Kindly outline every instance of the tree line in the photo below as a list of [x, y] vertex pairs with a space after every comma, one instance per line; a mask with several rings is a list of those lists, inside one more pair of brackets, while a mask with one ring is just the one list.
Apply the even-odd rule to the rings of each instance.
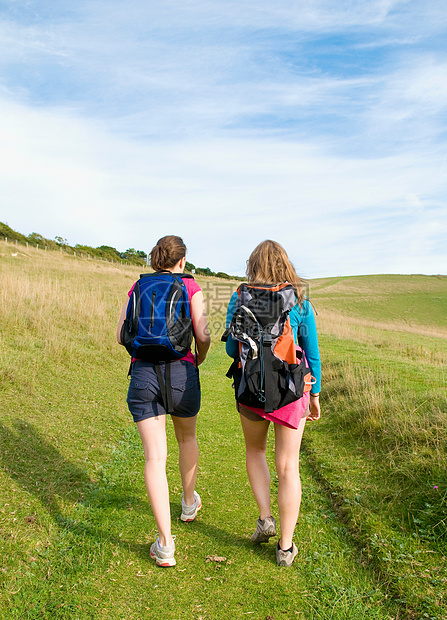
[[[54, 239], [47, 239], [40, 234], [34, 232], [26, 236], [8, 226], [9, 225], [0, 221], [0, 240], [5, 240], [35, 247], [44, 248], [51, 250], [61, 250], [73, 254], [83, 254], [92, 258], [96, 258], [113, 262], [122, 262], [142, 266], [147, 265], [147, 255], [144, 251], [131, 248], [122, 253], [112, 246], [102, 245], [96, 248], [86, 245], [77, 244], [71, 247], [67, 239], [57, 235]], [[197, 267], [193, 264], [187, 261], [184, 270], [197, 275], [212, 276], [227, 279], [243, 279], [221, 272], [215, 272], [208, 268]]]
[[85, 254], [92, 258], [97, 258], [114, 262], [121, 261], [130, 264], [141, 265], [145, 265], [147, 257], [145, 252], [131, 248], [124, 252], [120, 252], [114, 247], [103, 245], [95, 248], [87, 245], [78, 244], [71, 246], [67, 240], [57, 235], [54, 239], [48, 239], [38, 233], [34, 232], [26, 236], [19, 232], [14, 230], [5, 223], [0, 222], [0, 239], [6, 239], [10, 241], [41, 248], [46, 248], [49, 250], [56, 250], [61, 249], [68, 253]]

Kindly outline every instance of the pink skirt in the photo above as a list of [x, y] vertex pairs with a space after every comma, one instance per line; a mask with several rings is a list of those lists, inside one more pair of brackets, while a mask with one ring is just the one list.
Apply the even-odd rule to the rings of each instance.
[[252, 420], [256, 420], [255, 416], [249, 415], [250, 413], [255, 414], [261, 418], [274, 422], [293, 429], [297, 429], [301, 420], [304, 415], [308, 416], [309, 409], [310, 392], [306, 392], [303, 397], [281, 408], [270, 413], [266, 413], [263, 409], [248, 406], [240, 404], [237, 406], [239, 413]]

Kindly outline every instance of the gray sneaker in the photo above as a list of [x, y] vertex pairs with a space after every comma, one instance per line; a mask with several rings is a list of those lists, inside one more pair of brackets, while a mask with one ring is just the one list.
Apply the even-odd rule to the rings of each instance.
[[173, 536], [173, 542], [171, 546], [161, 546], [159, 542], [159, 538], [157, 537], [155, 542], [151, 545], [150, 550], [150, 554], [151, 558], [155, 559], [157, 565], [163, 567], [168, 567], [176, 565], [176, 561], [174, 557], [175, 549], [175, 536]]
[[262, 520], [259, 517], [257, 521], [257, 526], [255, 531], [251, 537], [251, 541], [257, 543], [268, 542], [269, 538], [276, 535], [276, 522], [274, 517], [269, 516]]
[[202, 504], [201, 499], [198, 493], [194, 490], [194, 501], [193, 505], [189, 506], [186, 505], [183, 498], [183, 493], [181, 503], [182, 507], [182, 512], [180, 517], [183, 522], [189, 522], [193, 521], [196, 517], [197, 513], [201, 508]]
[[296, 556], [298, 552], [296, 545], [292, 542], [292, 550], [283, 551], [279, 546], [279, 542], [276, 549], [276, 560], [278, 566], [284, 566], [289, 567], [292, 565], [293, 561]]

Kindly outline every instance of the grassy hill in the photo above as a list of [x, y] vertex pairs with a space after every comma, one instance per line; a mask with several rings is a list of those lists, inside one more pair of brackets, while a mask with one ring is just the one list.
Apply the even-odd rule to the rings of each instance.
[[377, 275], [373, 276], [357, 276], [341, 278], [331, 278], [312, 281], [310, 293], [317, 306], [329, 310], [347, 314], [352, 317], [382, 323], [393, 322], [400, 326], [414, 326], [438, 328], [447, 334], [447, 276], [403, 275]]
[[[371, 276], [311, 281], [310, 296], [316, 308], [323, 365], [322, 420], [306, 427], [302, 458], [303, 504], [295, 535], [300, 554], [291, 570], [279, 570], [274, 561], [274, 542], [255, 548], [249, 541], [257, 516], [244, 468], [243, 440], [229, 382], [224, 375], [229, 363], [219, 339], [228, 298], [238, 283], [201, 278], [215, 341], [201, 373], [203, 400], [198, 430], [201, 455], [198, 486], [204, 505], [195, 523], [180, 523], [180, 485], [173, 432], [169, 432], [169, 476], [174, 534], [178, 537], [177, 567], [171, 571], [157, 569], [149, 556], [149, 545], [155, 538], [155, 526], [144, 490], [142, 449], [125, 403], [128, 356], [115, 342], [116, 318], [139, 269], [0, 244], [1, 309], [0, 348], [0, 548], [0, 603], [3, 619], [153, 619], [162, 616], [172, 619], [361, 619], [447, 618], [446, 587], [447, 418], [445, 372], [447, 357], [445, 320], [447, 297], [446, 278], [419, 276]], [[273, 435], [267, 453], [273, 466]]]

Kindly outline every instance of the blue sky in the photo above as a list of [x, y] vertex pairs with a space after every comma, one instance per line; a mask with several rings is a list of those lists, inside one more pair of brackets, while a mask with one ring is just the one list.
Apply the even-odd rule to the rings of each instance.
[[72, 244], [111, 245], [122, 251], [130, 247], [147, 251], [165, 234], [181, 234], [188, 247], [188, 259], [196, 265], [242, 275], [249, 253], [260, 240], [273, 237], [284, 245], [300, 274], [307, 277], [385, 273], [447, 273], [447, 4], [407, 0], [272, 1], [137, 0], [19, 1], [0, 2], [0, 219], [22, 233], [38, 232], [47, 237], [62, 236]]

